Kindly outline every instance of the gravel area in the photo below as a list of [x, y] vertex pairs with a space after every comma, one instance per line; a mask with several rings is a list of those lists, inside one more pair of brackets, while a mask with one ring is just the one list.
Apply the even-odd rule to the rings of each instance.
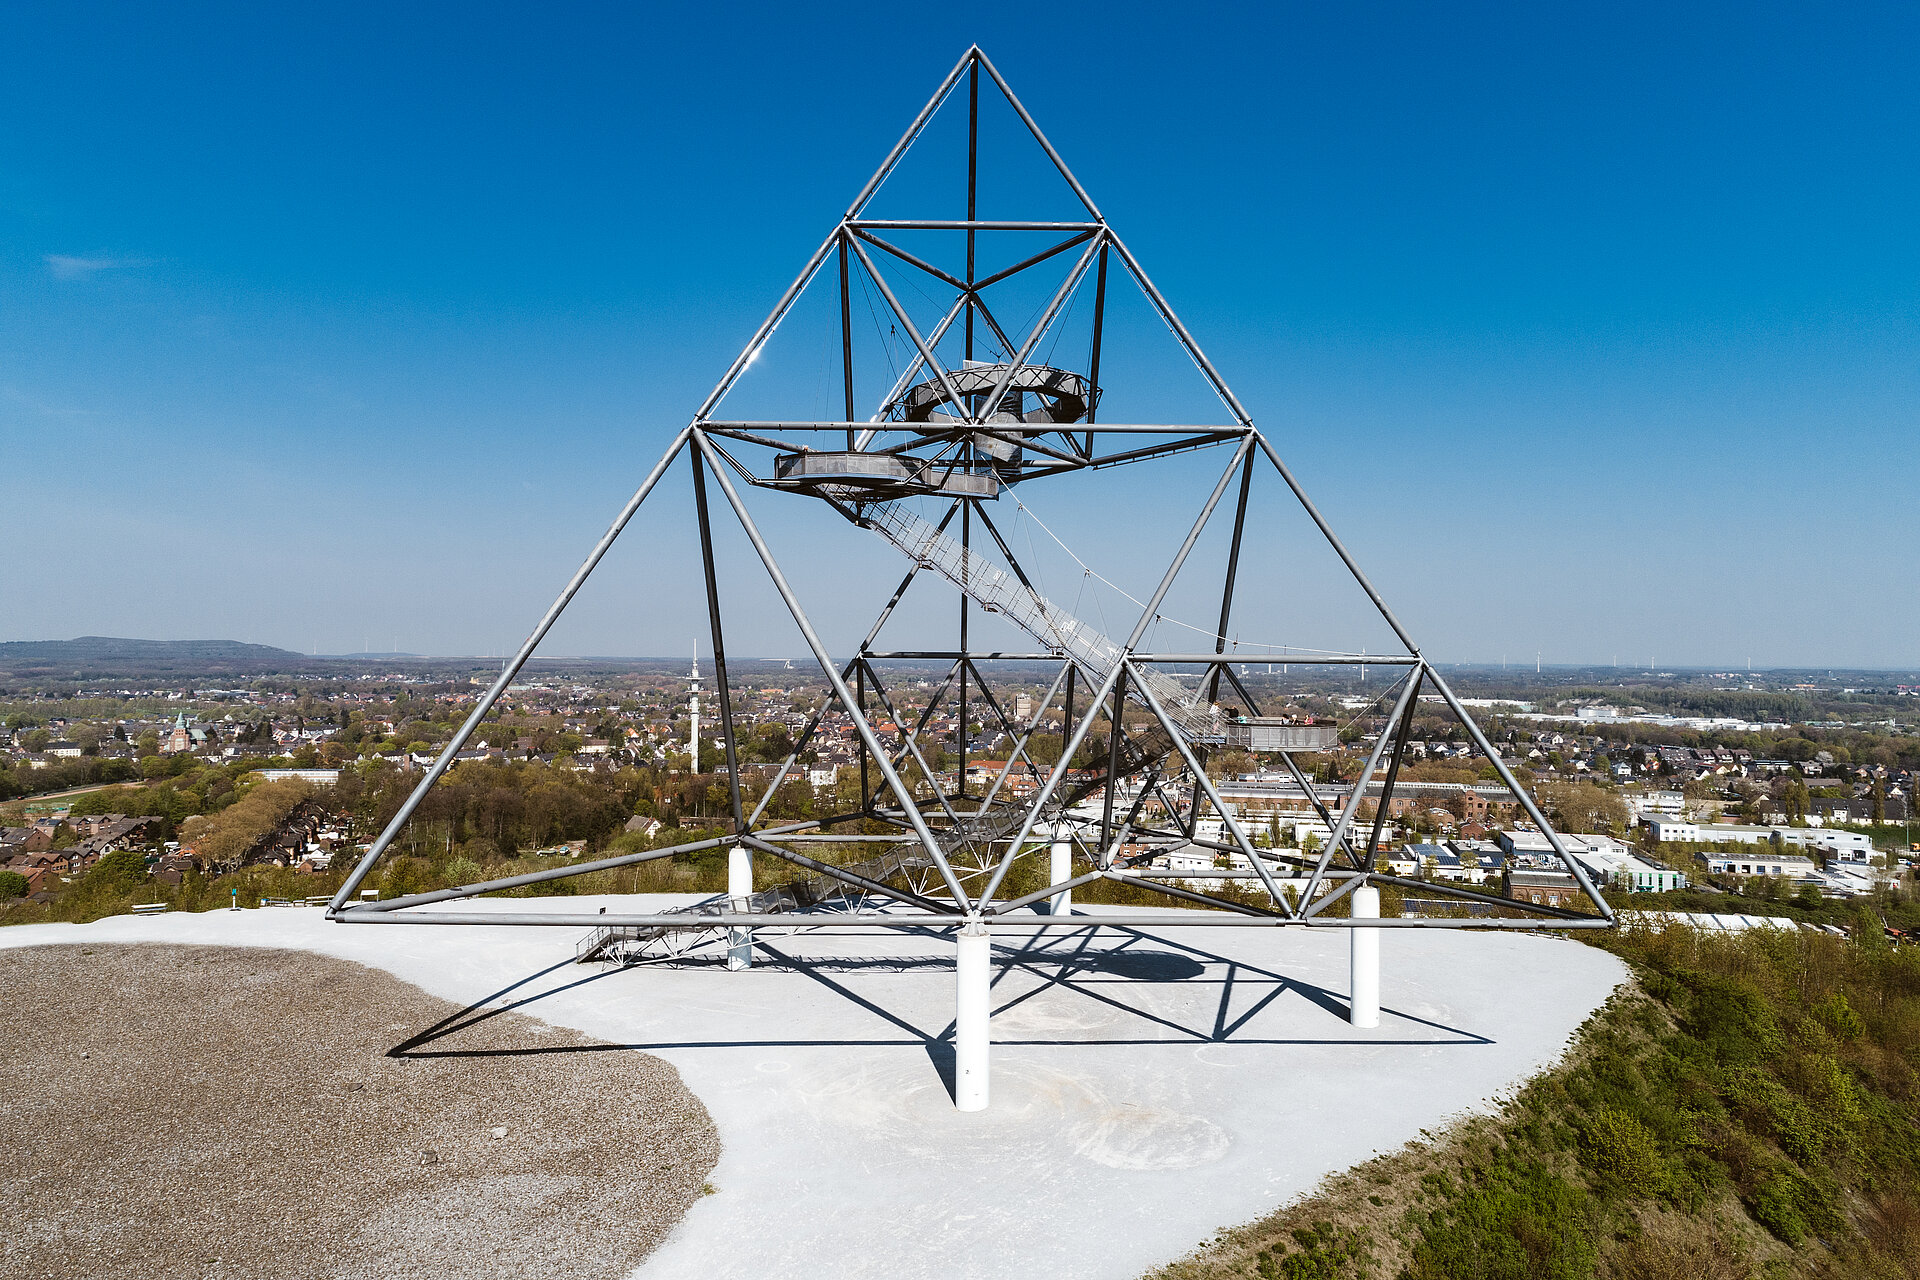
[[712, 1119], [669, 1064], [510, 1012], [466, 1013], [382, 972], [307, 953], [250, 948], [107, 945], [0, 950], [0, 1193], [8, 1223], [0, 1238], [0, 1277], [108, 1277], [617, 1277], [630, 1272], [704, 1192], [720, 1146]]

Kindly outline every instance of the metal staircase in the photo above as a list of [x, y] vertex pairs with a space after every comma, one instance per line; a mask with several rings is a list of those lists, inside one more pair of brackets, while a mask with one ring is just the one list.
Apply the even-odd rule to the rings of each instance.
[[[757, 893], [739, 904], [725, 895], [661, 913], [688, 916], [687, 924], [644, 926], [601, 926], [584, 937], [576, 947], [576, 964], [598, 960], [610, 963], [631, 964], [645, 957], [648, 947], [671, 935], [676, 935], [677, 950], [685, 950], [723, 931], [718, 925], [702, 927], [699, 919], [742, 910], [751, 914], [777, 914], [798, 911], [847, 894], [862, 892], [856, 887], [829, 875], [814, 875]], [[934, 867], [932, 859], [913, 845], [845, 868], [860, 877], [878, 882], [913, 871]]]
[[[1123, 656], [1122, 646], [947, 535], [899, 502], [876, 502], [858, 508], [864, 523], [920, 566], [940, 573], [988, 611], [1003, 615], [1057, 653], [1074, 658], [1086, 671], [1103, 680]], [[1169, 718], [1189, 740], [1220, 741], [1225, 735], [1221, 719], [1201, 689], [1191, 689], [1163, 673], [1144, 667], [1135, 668], [1139, 680], [1145, 683]]]

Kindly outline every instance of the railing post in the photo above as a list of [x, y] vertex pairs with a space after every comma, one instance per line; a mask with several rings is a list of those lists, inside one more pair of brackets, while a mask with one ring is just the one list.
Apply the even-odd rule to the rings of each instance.
[[[1049, 883], [1060, 884], [1072, 878], [1071, 855], [1072, 845], [1067, 833], [1068, 829], [1064, 823], [1056, 822], [1053, 829], [1050, 856]], [[1050, 901], [1049, 915], [1057, 916], [1071, 914], [1072, 891], [1068, 889], [1055, 894]]]
[[958, 1110], [966, 1112], [985, 1110], [989, 1102], [989, 1057], [991, 988], [990, 965], [990, 936], [984, 924], [976, 922], [963, 927], [957, 937], [956, 973], [957, 989], [955, 1028], [955, 1103]]
[[[741, 913], [752, 911], [753, 881], [752, 853], [743, 845], [735, 845], [729, 850], [728, 865], [728, 892], [730, 910]], [[730, 929], [727, 968], [735, 971], [749, 969], [752, 963], [753, 931], [744, 927]]]
[[[1350, 927], [1350, 1024], [1357, 1028], [1375, 1028], [1379, 1026], [1379, 993], [1380, 973], [1379, 944], [1380, 930], [1376, 927]], [[1380, 914], [1379, 890], [1367, 884], [1350, 894], [1351, 918], [1377, 920]]]

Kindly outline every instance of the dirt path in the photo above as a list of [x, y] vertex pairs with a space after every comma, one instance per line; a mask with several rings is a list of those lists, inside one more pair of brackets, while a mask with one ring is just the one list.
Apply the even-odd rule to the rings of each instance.
[[378, 971], [306, 953], [258, 949], [96, 945], [30, 948], [0, 952], [0, 1192], [10, 1219], [0, 1238], [0, 1277], [614, 1277], [626, 1275], [699, 1197], [720, 1148], [711, 1119], [668, 1064], [511, 1013], [471, 1015]]

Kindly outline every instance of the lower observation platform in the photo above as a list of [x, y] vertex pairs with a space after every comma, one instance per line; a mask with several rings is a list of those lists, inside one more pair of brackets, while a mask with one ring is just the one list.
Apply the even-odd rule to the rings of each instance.
[[851, 491], [861, 496], [897, 497], [918, 494], [938, 494], [991, 499], [997, 495], [1000, 483], [994, 474], [907, 455], [850, 451], [820, 451], [778, 455], [773, 480], [763, 482], [773, 487], [837, 493]]

